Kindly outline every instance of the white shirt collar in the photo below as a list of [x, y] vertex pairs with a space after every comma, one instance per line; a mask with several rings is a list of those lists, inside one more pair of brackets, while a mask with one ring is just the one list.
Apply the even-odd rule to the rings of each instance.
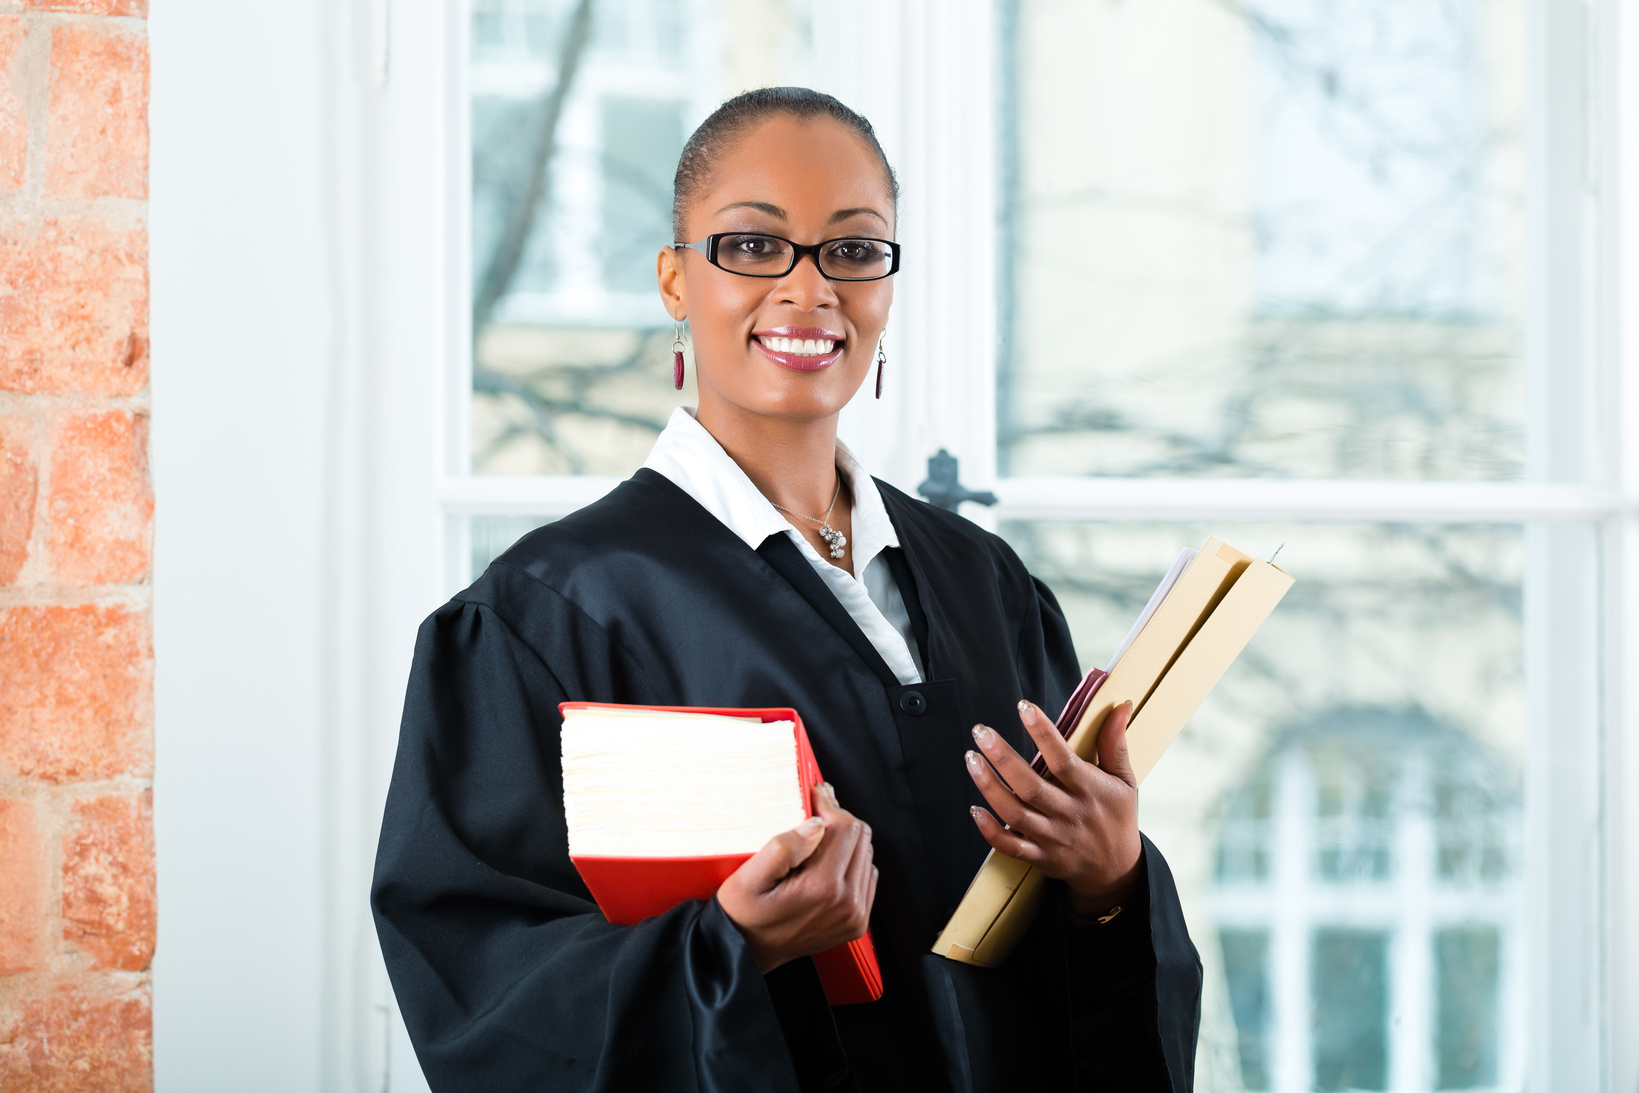
[[[755, 551], [771, 534], [789, 533], [802, 548], [818, 557], [810, 543], [769, 502], [711, 434], [695, 418], [693, 409], [680, 407], [675, 410], [643, 465], [669, 478]], [[850, 551], [854, 579], [861, 580], [867, 566], [885, 548], [901, 545], [874, 481], [840, 439], [837, 443], [837, 466], [848, 482], [853, 499]]]

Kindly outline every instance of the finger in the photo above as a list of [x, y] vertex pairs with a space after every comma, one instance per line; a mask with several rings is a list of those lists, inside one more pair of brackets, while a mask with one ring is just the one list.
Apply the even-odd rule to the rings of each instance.
[[1063, 791], [1038, 775], [998, 733], [986, 726], [976, 725], [972, 731], [974, 740], [997, 773], [1020, 801], [1039, 812], [1053, 812], [1061, 810], [1064, 796]]
[[858, 900], [858, 908], [861, 913], [867, 912], [869, 907], [868, 896], [874, 865], [870, 833], [867, 828], [856, 847], [845, 878], [845, 890], [850, 897]]
[[1039, 749], [1049, 771], [1063, 784], [1068, 784], [1082, 760], [1071, 750], [1055, 724], [1034, 704], [1026, 700], [1020, 700], [1018, 707], [1021, 722]]
[[841, 809], [836, 800], [834, 788], [827, 782], [820, 782], [813, 786], [810, 793], [812, 814], [821, 815], [829, 812], [833, 813]]
[[834, 786], [827, 782], [821, 782], [813, 789], [813, 813], [823, 816], [829, 826], [840, 827], [856, 818], [839, 804]]
[[966, 757], [969, 772], [980, 792], [1002, 822], [1029, 835], [1040, 833], [1049, 822], [1041, 814], [1029, 808], [998, 778], [978, 752], [968, 751]]
[[1036, 844], [1005, 828], [986, 810], [975, 806], [970, 808], [970, 812], [981, 834], [992, 847], [1004, 854], [1031, 864], [1038, 864], [1043, 858], [1042, 851]]
[[842, 883], [861, 839], [868, 830], [867, 825], [848, 814], [832, 812], [825, 817], [827, 825], [825, 840], [805, 868], [805, 873], [811, 872], [831, 883]]
[[826, 829], [825, 820], [816, 816], [805, 820], [795, 828], [775, 836], [740, 867], [754, 890], [760, 893], [771, 890], [796, 867], [809, 859], [821, 845]]
[[1137, 780], [1131, 763], [1127, 741], [1127, 730], [1132, 714], [1131, 702], [1124, 702], [1109, 713], [1100, 729], [1097, 746], [1100, 767], [1106, 772], [1133, 787], [1137, 788]]

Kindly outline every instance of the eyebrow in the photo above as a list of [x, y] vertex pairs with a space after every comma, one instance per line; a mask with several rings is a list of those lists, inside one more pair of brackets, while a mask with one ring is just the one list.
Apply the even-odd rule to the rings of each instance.
[[856, 207], [837, 211], [831, 216], [830, 222], [835, 223], [856, 215], [868, 215], [874, 217], [886, 225], [888, 220], [875, 210], [867, 207]]
[[756, 210], [782, 220], [787, 218], [785, 211], [778, 206], [766, 202], [754, 201], [741, 201], [728, 204], [719, 209], [718, 213], [738, 208], [748, 208]]
[[[765, 202], [748, 200], [728, 204], [719, 209], [718, 213], [738, 208], [749, 208], [782, 220], [788, 219], [785, 210], [776, 205]], [[868, 215], [874, 217], [886, 225], [888, 220], [875, 210], [867, 207], [855, 207], [836, 211], [830, 218], [830, 223], [835, 223], [856, 215]]]

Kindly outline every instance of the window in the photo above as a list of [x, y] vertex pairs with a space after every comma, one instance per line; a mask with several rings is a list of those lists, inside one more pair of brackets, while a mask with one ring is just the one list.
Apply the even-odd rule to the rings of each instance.
[[1243, 1088], [1388, 1089], [1390, 1074], [1406, 1074], [1412, 1087], [1447, 1089], [1518, 1087], [1520, 1055], [1501, 1056], [1504, 1043], [1518, 1042], [1521, 1008], [1517, 882], [1518, 765], [1490, 755], [1468, 732], [1403, 709], [1333, 707], [1309, 723], [1287, 726], [1252, 764], [1247, 781], [1224, 795], [1217, 866], [1208, 900], [1215, 918]]
[[[1598, 729], [1595, 684], [1578, 658], [1598, 658], [1590, 579], [1599, 566], [1594, 523], [1542, 525], [1524, 496], [1490, 509], [1487, 484], [1590, 476], [1598, 419], [1554, 416], [1552, 388], [1598, 368], [1572, 338], [1548, 356], [1542, 338], [1568, 322], [1528, 286], [1531, 267], [1565, 258], [1530, 242], [1553, 214], [1555, 180], [1530, 166], [1547, 136], [1531, 124], [1555, 92], [1533, 80], [1524, 5], [1476, 0], [1437, 4], [1256, 0], [1249, 4], [1078, 5], [1021, 0], [998, 5], [999, 252], [996, 463], [1003, 533], [1059, 593], [1089, 662], [1110, 650], [1178, 548], [1212, 534], [1281, 562], [1299, 583], [1142, 789], [1141, 820], [1172, 861], [1207, 972], [1198, 1089], [1282, 1090], [1525, 1088], [1532, 1072], [1563, 1084], [1570, 1059], [1598, 1054], [1593, 1026], [1531, 1034], [1526, 969], [1555, 950], [1547, 922], [1532, 919], [1526, 893], [1552, 870], [1525, 852], [1533, 839], [1586, 826], [1589, 813], [1528, 772], [1527, 725], [1550, 715], [1563, 749]], [[1598, 867], [1559, 873], [1591, 898]], [[1259, 509], [1270, 523], [1231, 523], [1238, 510]], [[1549, 715], [1549, 694], [1569, 697], [1569, 709]]]
[[1601, 916], [1620, 874], [1599, 763], [1629, 688], [1616, 660], [1627, 624], [1606, 592], [1630, 582], [1632, 506], [1615, 490], [1622, 425], [1606, 293], [1610, 165], [1592, 151], [1615, 132], [1589, 27], [1603, 6], [1505, 0], [1161, 0], [1146, 4], [1008, 0], [882, 6], [859, 0], [599, 0], [579, 33], [580, 0], [470, 0], [451, 25], [452, 185], [445, 449], [437, 488], [446, 593], [464, 585], [522, 532], [591, 501], [639, 465], [671, 408], [693, 400], [669, 387], [670, 324], [652, 290], [653, 252], [669, 239], [669, 173], [682, 139], [718, 101], [745, 87], [795, 81], [833, 92], [871, 117], [903, 182], [898, 283], [885, 397], [845, 411], [843, 436], [883, 478], [913, 490], [939, 448], [960, 457], [963, 483], [1001, 499], [963, 512], [1003, 535], [1059, 595], [1086, 663], [1105, 659], [1179, 548], [1214, 535], [1279, 562], [1299, 579], [1285, 603], [1143, 786], [1142, 823], [1171, 861], [1207, 974], [1197, 1088], [1217, 1090], [1597, 1088], [1627, 1056], [1602, 1029], [1628, 990], [1603, 976], [1616, 922]]
[[1071, 5], [1025, 1], [1003, 5], [1012, 85], [1003, 96], [1004, 220], [998, 454], [1003, 472], [1404, 479], [1515, 479], [1523, 474], [1523, 6], [1500, 1], [1257, 0], [1250, 4]]
[[450, 409], [455, 421], [451, 462], [458, 476], [529, 476], [508, 497], [530, 513], [496, 513], [492, 501], [451, 516], [447, 585], [461, 588], [522, 533], [591, 499], [640, 466], [674, 406], [693, 400], [692, 366], [683, 396], [671, 387], [673, 324], [655, 290], [655, 253], [671, 239], [671, 177], [687, 133], [722, 99], [743, 88], [804, 79], [811, 51], [810, 16], [805, 3], [689, 3], [684, 0], [471, 0], [466, 59], [470, 275], [451, 295], [470, 298], [469, 385]]

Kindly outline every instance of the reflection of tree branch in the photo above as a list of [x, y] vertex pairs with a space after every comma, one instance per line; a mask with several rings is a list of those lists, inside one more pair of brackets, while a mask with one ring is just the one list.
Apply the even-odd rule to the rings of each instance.
[[[565, 399], [544, 394], [518, 379], [487, 370], [474, 372], [473, 393], [516, 397], [535, 411], [538, 418], [553, 413], [572, 413], [633, 426], [658, 433], [663, 426], [647, 417], [589, 404], [577, 394]], [[604, 368], [599, 371], [608, 372], [615, 370]]]
[[[480, 466], [520, 436], [536, 435], [568, 462], [572, 473], [584, 473], [585, 463], [571, 444], [560, 443], [557, 427], [561, 414], [604, 421], [642, 430], [658, 437], [665, 422], [601, 405], [591, 395], [593, 387], [619, 377], [647, 371], [646, 362], [651, 359], [654, 331], [643, 332], [634, 351], [612, 364], [563, 364], [525, 378], [510, 375], [474, 362], [473, 394], [518, 401], [529, 414], [529, 425], [511, 423], [487, 444], [485, 451], [475, 457]], [[541, 388], [546, 384], [568, 385], [568, 393], [553, 393]]]
[[543, 101], [538, 136], [528, 168], [527, 183], [505, 214], [501, 234], [487, 264], [474, 297], [472, 331], [475, 340], [490, 319], [496, 306], [511, 285], [532, 232], [537, 211], [549, 189], [550, 175], [549, 169], [556, 143], [556, 132], [563, 108], [590, 37], [592, 0], [579, 0], [561, 48], [555, 84]]
[[669, 211], [672, 198], [671, 180], [658, 178], [651, 172], [641, 169], [614, 155], [605, 152], [601, 161], [605, 182], [618, 181], [653, 203], [657, 213]]

